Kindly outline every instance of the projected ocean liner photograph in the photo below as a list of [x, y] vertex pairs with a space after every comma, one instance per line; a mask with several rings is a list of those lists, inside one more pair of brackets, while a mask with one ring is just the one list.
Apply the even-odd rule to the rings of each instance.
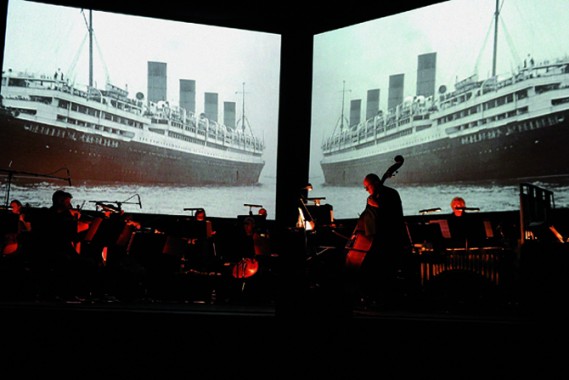
[[[95, 182], [122, 183], [204, 185], [252, 185], [259, 183], [261, 173], [267, 164], [266, 150], [275, 146], [278, 109], [278, 60], [263, 61], [263, 56], [278, 55], [278, 36], [203, 26], [20, 1], [10, 0], [8, 15], [1, 93], [0, 166], [5, 171], [59, 177], [71, 177], [75, 184]], [[248, 59], [253, 51], [257, 56], [257, 64]], [[271, 172], [275, 158], [269, 157]], [[106, 33], [100, 40], [98, 32]]]
[[475, 1], [454, 0], [324, 34], [315, 37], [315, 60], [311, 176], [331, 186], [359, 185], [368, 172], [381, 172], [391, 165], [398, 154], [405, 158], [405, 167], [394, 179], [397, 184], [438, 184], [462, 182], [501, 181], [513, 183], [529, 181], [566, 180], [569, 176], [569, 156], [566, 151], [569, 144], [569, 15], [566, 1], [493, 0]]

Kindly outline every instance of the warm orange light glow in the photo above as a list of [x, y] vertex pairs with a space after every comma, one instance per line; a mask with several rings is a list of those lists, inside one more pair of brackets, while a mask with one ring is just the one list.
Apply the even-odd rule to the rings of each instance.
[[107, 260], [107, 247], [105, 247], [107, 246], [103, 247], [101, 255], [102, 255], [103, 264], [106, 264]]
[[234, 265], [232, 272], [234, 278], [248, 278], [252, 276], [257, 273], [259, 266], [258, 261], [252, 258], [245, 258]]

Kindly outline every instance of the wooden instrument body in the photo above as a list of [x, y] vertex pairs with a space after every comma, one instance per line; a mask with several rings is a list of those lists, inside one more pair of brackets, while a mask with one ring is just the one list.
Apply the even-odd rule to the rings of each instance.
[[[359, 270], [367, 253], [371, 248], [373, 241], [373, 236], [367, 236], [361, 232], [361, 228], [358, 228], [362, 222], [363, 213], [355, 229], [351, 239], [346, 246], [345, 249], [347, 251], [345, 261], [345, 267], [350, 271]], [[392, 177], [403, 164], [404, 160], [402, 156], [395, 156], [395, 163], [389, 167], [380, 180], [380, 184], [383, 185], [386, 179]], [[372, 198], [371, 194], [368, 198]]]
[[356, 270], [360, 268], [365, 257], [371, 246], [373, 242], [373, 239], [368, 237], [362, 233], [356, 231], [346, 246], [347, 254], [346, 253], [345, 265], [348, 270]]

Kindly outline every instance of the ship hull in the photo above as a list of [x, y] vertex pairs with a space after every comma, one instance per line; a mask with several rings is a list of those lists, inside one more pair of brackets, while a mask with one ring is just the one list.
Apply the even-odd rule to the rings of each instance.
[[448, 137], [435, 141], [402, 149], [395, 152], [369, 154], [352, 160], [321, 162], [326, 185], [359, 185], [368, 173], [382, 173], [393, 164], [395, 155], [402, 155], [406, 161], [403, 166], [391, 181], [402, 184], [429, 184], [459, 182], [478, 182], [489, 181], [514, 182], [569, 177], [569, 155], [566, 150], [569, 145], [569, 112], [565, 112], [525, 121], [508, 123], [493, 129], [453, 138]]
[[264, 165], [263, 161], [245, 162], [177, 151], [133, 141], [114, 139], [67, 128], [63, 128], [26, 121], [4, 114], [0, 119], [0, 166], [15, 171], [40, 175], [69, 176], [75, 184], [99, 182], [104, 183], [118, 183], [208, 185], [210, 184], [234, 186], [257, 184]]

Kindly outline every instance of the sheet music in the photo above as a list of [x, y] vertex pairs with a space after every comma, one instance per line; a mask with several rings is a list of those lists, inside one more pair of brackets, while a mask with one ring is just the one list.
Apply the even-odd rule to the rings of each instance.
[[431, 220], [430, 219], [429, 224], [438, 224], [440, 228], [442, 236], [446, 239], [450, 239], [451, 235], [449, 225], [447, 220], [445, 219], [440, 219], [438, 220]]

